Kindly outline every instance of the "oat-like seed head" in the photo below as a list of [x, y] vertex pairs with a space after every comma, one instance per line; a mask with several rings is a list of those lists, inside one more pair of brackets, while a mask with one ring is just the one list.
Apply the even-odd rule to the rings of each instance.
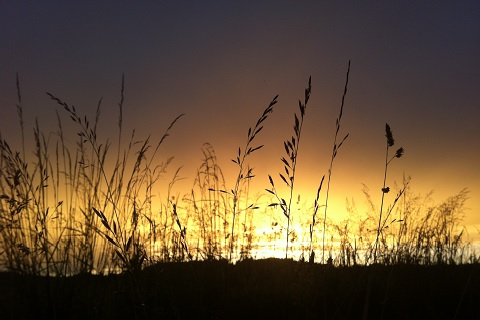
[[389, 125], [388, 124], [387, 122], [386, 127], [386, 131], [387, 143], [389, 147], [393, 146], [394, 144], [394, 140], [392, 132]]
[[395, 157], [398, 158], [402, 157], [404, 153], [404, 148], [402, 147], [400, 148], [396, 151]]

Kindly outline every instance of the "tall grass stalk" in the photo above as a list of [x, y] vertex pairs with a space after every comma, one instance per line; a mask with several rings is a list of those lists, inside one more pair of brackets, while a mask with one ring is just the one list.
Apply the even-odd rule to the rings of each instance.
[[[84, 143], [88, 143], [92, 151], [93, 163], [86, 165], [97, 172], [95, 191], [101, 188], [101, 179], [106, 187], [105, 202], [99, 206], [90, 202], [87, 206], [93, 211], [107, 231], [103, 232], [96, 228], [92, 229], [99, 233], [114, 247], [114, 252], [121, 263], [127, 270], [140, 268], [136, 263], [144, 261], [144, 251], [139, 243], [140, 235], [137, 231], [141, 210], [138, 204], [141, 189], [147, 184], [147, 191], [164, 171], [165, 167], [161, 165], [152, 168], [152, 162], [159, 148], [176, 122], [183, 116], [183, 113], [173, 120], [158, 143], [150, 159], [147, 159], [147, 153], [150, 148], [150, 137], [143, 141], [134, 141], [134, 131], [127, 148], [122, 155], [119, 150], [110, 179], [107, 174], [106, 163], [107, 156], [110, 145], [108, 141], [104, 144], [98, 143], [97, 138], [96, 125], [91, 127], [87, 117], [79, 116], [74, 106], [70, 106], [52, 94], [47, 94], [62, 107], [70, 116], [71, 120], [81, 128], [77, 135], [81, 138], [80, 145], [83, 149]], [[126, 175], [127, 166], [129, 155], [133, 145], [140, 145], [130, 175]], [[124, 79], [122, 78], [121, 100], [119, 104], [121, 110], [123, 107]], [[86, 226], [95, 225], [87, 211], [83, 213], [89, 221]], [[121, 139], [122, 117], [120, 112], [119, 123], [119, 139]], [[110, 212], [108, 216], [104, 214], [106, 210]], [[129, 222], [127, 212], [131, 212]], [[97, 109], [97, 121], [100, 111]], [[148, 205], [148, 200], [141, 205]]]
[[[386, 150], [384, 172], [384, 178], [383, 182], [381, 202], [380, 208], [380, 212], [378, 222], [377, 232], [374, 247], [373, 260], [375, 264], [377, 261], [377, 253], [378, 243], [379, 237], [382, 231], [382, 222], [383, 210], [385, 194], [389, 192], [390, 188], [386, 184], [387, 176], [387, 172], [388, 166], [394, 158], [399, 158], [403, 156], [404, 152], [403, 147], [399, 148], [391, 158], [389, 155], [389, 148], [394, 146], [395, 141], [390, 127], [387, 122], [386, 127], [386, 139], [387, 137], [386, 146]], [[395, 204], [401, 195], [401, 193], [396, 197]], [[389, 211], [393, 210], [393, 206]]]
[[272, 189], [267, 189], [265, 190], [275, 196], [278, 202], [270, 204], [270, 206], [280, 206], [282, 212], [287, 219], [286, 238], [285, 258], [288, 258], [289, 241], [291, 218], [291, 211], [295, 180], [298, 153], [301, 135], [306, 109], [311, 93], [311, 76], [308, 82], [308, 86], [305, 90], [304, 102], [299, 100], [300, 119], [295, 112], [294, 115], [294, 135], [288, 140], [284, 141], [284, 147], [288, 160], [284, 157], [280, 158], [283, 164], [286, 176], [279, 172], [279, 176], [289, 189], [288, 201], [281, 197], [280, 197], [275, 187], [273, 178], [269, 175], [269, 181]]
[[17, 108], [17, 113], [19, 117], [19, 121], [21, 133], [21, 137], [22, 155], [23, 161], [25, 161], [25, 138], [24, 121], [23, 110], [22, 97], [20, 87], [20, 82], [18, 73], [16, 73], [16, 81], [17, 97], [18, 101], [16, 106]]
[[[347, 133], [341, 141], [337, 143], [338, 134], [340, 129], [341, 121], [343, 113], [343, 109], [347, 92], [348, 84], [350, 69], [350, 62], [349, 60], [345, 83], [344, 90], [342, 97], [339, 116], [336, 120], [336, 127], [333, 146], [331, 157], [330, 164], [328, 171], [327, 187], [325, 201], [323, 222], [322, 241], [322, 263], [325, 263], [325, 241], [326, 225], [328, 205], [329, 196], [331, 179], [332, 172], [334, 159], [336, 158], [338, 151], [346, 139], [348, 138], [349, 134]], [[322, 180], [323, 183], [323, 177]]]
[[197, 253], [202, 259], [213, 260], [224, 258], [224, 250], [229, 247], [227, 242], [228, 226], [228, 218], [227, 214], [229, 202], [228, 195], [226, 191], [225, 180], [222, 169], [218, 163], [214, 148], [211, 144], [205, 143], [202, 148], [203, 158], [201, 165], [198, 169], [189, 195], [184, 198], [187, 206], [185, 210], [193, 213], [195, 222], [198, 229]]
[[[314, 201], [314, 205], [313, 209], [312, 220], [311, 224], [309, 226], [309, 238], [310, 242], [309, 251], [310, 256], [309, 257], [309, 261], [310, 263], [314, 263], [315, 257], [315, 253], [313, 249], [313, 242], [314, 228], [316, 224], [316, 218], [318, 210], [320, 207], [320, 194], [323, 184], [325, 176], [326, 175], [323, 175], [321, 181], [317, 190], [316, 197]], [[325, 229], [325, 225], [324, 223], [324, 227]]]
[[247, 182], [253, 178], [253, 168], [249, 167], [245, 168], [246, 164], [245, 162], [246, 158], [254, 152], [262, 148], [264, 145], [251, 146], [253, 141], [263, 128], [263, 124], [269, 114], [273, 112], [273, 107], [277, 102], [278, 94], [271, 101], [260, 117], [257, 121], [254, 127], [249, 127], [247, 135], [247, 142], [243, 150], [239, 147], [237, 157], [231, 160], [234, 163], [238, 166], [238, 172], [234, 188], [230, 192], [233, 197], [233, 201], [232, 220], [230, 238], [230, 245], [229, 260], [232, 261], [232, 255], [234, 250], [235, 236], [235, 224], [237, 215], [242, 211], [256, 208], [254, 204], [250, 204], [244, 209], [239, 209], [241, 185], [243, 182]]

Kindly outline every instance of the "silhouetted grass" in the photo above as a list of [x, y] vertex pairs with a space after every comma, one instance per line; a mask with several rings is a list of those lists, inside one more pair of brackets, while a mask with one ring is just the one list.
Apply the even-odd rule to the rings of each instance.
[[[340, 142], [337, 141], [338, 137], [338, 134], [340, 130], [342, 117], [346, 94], [347, 94], [348, 85], [350, 70], [350, 62], [349, 60], [344, 90], [342, 97], [340, 109], [338, 118], [336, 120], [336, 125], [334, 139], [329, 169], [328, 168], [327, 188], [325, 197], [324, 216], [323, 222], [322, 241], [322, 263], [325, 263], [325, 238], [327, 215], [330, 186], [332, 175], [333, 165], [334, 159], [335, 159], [340, 148], [348, 137], [349, 136], [348, 132]], [[321, 189], [323, 182], [323, 177], [318, 190], [316, 202], [314, 207], [317, 207], [318, 195]], [[312, 219], [312, 231], [315, 225], [315, 221], [316, 209]]]
[[[257, 136], [263, 128], [263, 123], [267, 118], [269, 114], [273, 112], [273, 107], [277, 102], [278, 94], [271, 101], [258, 120], [253, 128], [251, 127], [248, 129], [247, 142], [243, 150], [239, 146], [237, 158], [230, 160], [238, 166], [238, 174], [236, 179], [234, 188], [230, 191], [220, 190], [222, 192], [230, 195], [233, 197], [232, 204], [232, 218], [230, 238], [230, 245], [229, 260], [232, 261], [232, 256], [234, 249], [234, 244], [236, 240], [235, 235], [235, 224], [237, 215], [243, 211], [250, 209], [256, 209], [255, 204], [247, 204], [246, 208], [241, 209], [239, 208], [240, 200], [242, 196], [241, 191], [245, 189], [241, 185], [246, 182], [247, 183], [254, 177], [253, 172], [253, 168], [248, 165], [245, 169], [246, 163], [245, 164], [246, 158], [256, 151], [262, 148], [264, 146], [262, 145], [251, 146]], [[212, 191], [217, 191], [214, 189], [209, 189]]]
[[300, 117], [297, 116], [297, 113], [294, 114], [294, 134], [288, 139], [284, 141], [284, 146], [287, 157], [288, 158], [282, 157], [281, 160], [284, 166], [285, 176], [282, 172], [278, 174], [289, 190], [289, 193], [286, 199], [279, 194], [275, 186], [273, 178], [269, 175], [269, 180], [271, 188], [265, 190], [275, 197], [277, 201], [270, 204], [270, 206], [279, 207], [284, 215], [287, 219], [286, 236], [286, 241], [285, 258], [288, 259], [289, 244], [291, 216], [292, 212], [292, 201], [294, 197], [294, 190], [296, 169], [301, 135], [306, 109], [311, 93], [311, 76], [308, 82], [308, 86], [305, 90], [305, 95], [303, 103], [299, 99], [299, 105]]
[[[174, 119], [158, 142], [152, 146], [150, 137], [138, 141], [133, 130], [129, 140], [123, 143], [122, 118], [124, 95], [124, 78], [119, 105], [117, 154], [111, 152], [112, 143], [107, 139], [100, 139], [97, 134], [102, 101], [99, 101], [93, 123], [78, 113], [75, 107], [50, 94], [51, 98], [60, 105], [78, 129], [76, 144], [68, 143], [61, 116], [57, 112], [58, 130], [55, 135], [45, 136], [37, 121], [34, 130], [34, 143], [33, 158], [25, 159], [25, 141], [22, 137], [21, 152], [15, 151], [5, 140], [1, 141], [1, 155], [2, 175], [0, 180], [2, 213], [2, 262], [7, 269], [32, 274], [47, 274], [104, 273], [116, 270], [141, 269], [143, 264], [159, 261], [182, 261], [186, 259], [233, 259], [234, 250], [240, 245], [240, 257], [249, 257], [255, 245], [254, 222], [251, 213], [253, 209], [267, 211], [275, 208], [259, 206], [256, 199], [249, 199], [249, 181], [254, 177], [252, 167], [245, 162], [249, 155], [260, 149], [264, 145], [253, 145], [255, 138], [263, 128], [263, 123], [277, 102], [277, 96], [272, 100], [254, 126], [248, 130], [247, 143], [232, 161], [238, 166], [238, 175], [232, 189], [227, 187], [213, 148], [209, 143], [204, 146], [204, 161], [199, 168], [191, 190], [183, 196], [174, 197], [171, 192], [178, 177], [178, 169], [169, 185], [164, 197], [154, 204], [152, 190], [169, 165], [171, 157], [158, 164], [159, 148], [169, 135], [172, 128], [183, 115]], [[386, 125], [387, 148], [381, 204], [379, 208], [376, 228], [371, 225], [372, 216], [356, 219], [353, 215], [342, 225], [327, 218], [328, 199], [334, 158], [348, 135], [337, 142], [348, 83], [349, 67], [339, 115], [336, 120], [335, 135], [328, 173], [322, 232], [322, 263], [325, 263], [326, 229], [333, 231], [328, 246], [333, 264], [368, 264], [372, 255], [374, 263], [410, 262], [431, 264], [433, 259], [438, 263], [456, 263], [476, 260], [476, 256], [468, 257], [469, 243], [461, 243], [465, 234], [460, 225], [462, 212], [467, 196], [466, 190], [454, 201], [437, 209], [451, 216], [450, 211], [459, 213], [455, 218], [433, 219], [411, 218], [415, 210], [427, 210], [417, 213], [431, 218], [435, 208], [396, 207], [397, 202], [406, 201], [404, 194], [410, 182], [407, 178], [388, 210], [384, 212], [383, 198], [390, 189], [386, 184], [387, 168], [391, 161], [404, 155], [402, 147], [391, 157], [388, 150], [395, 143], [390, 128]], [[271, 177], [269, 193], [276, 195], [276, 202], [286, 219], [286, 255], [288, 257], [291, 216], [299, 145], [306, 107], [311, 93], [310, 79], [303, 103], [299, 101], [299, 115], [295, 114], [294, 133], [284, 144], [286, 155], [282, 160], [285, 172], [279, 175], [290, 190], [287, 199], [278, 195]], [[308, 238], [308, 255], [312, 261], [318, 244], [314, 242], [316, 217], [320, 205], [322, 178], [313, 207], [305, 209], [313, 213], [304, 238]], [[21, 131], [24, 131], [24, 117], [19, 81], [17, 76], [18, 101], [17, 106]], [[241, 228], [235, 228], [238, 214], [245, 214]], [[371, 230], [376, 230], [373, 240]]]
[[[301, 256], [309, 256], [311, 264], [285, 259], [252, 260], [260, 240], [275, 241], [284, 232], [286, 259], [293, 247], [292, 214], [302, 204], [294, 202], [299, 149], [301, 133], [312, 86], [309, 78], [303, 102], [299, 100], [299, 113], [294, 114], [294, 133], [284, 143], [286, 156], [281, 158], [283, 170], [279, 175], [288, 190], [286, 198], [280, 195], [270, 174], [267, 194], [251, 197], [250, 182], [254, 175], [249, 156], [263, 147], [256, 139], [278, 99], [275, 95], [253, 127], [248, 128], [246, 143], [232, 160], [238, 171], [232, 187], [228, 187], [213, 147], [207, 143], [202, 150], [204, 157], [197, 170], [191, 189], [180, 195], [174, 191], [180, 169], [176, 170], [164, 193], [156, 197], [160, 178], [167, 172], [172, 158], [161, 159], [160, 148], [183, 115], [176, 117], [155, 144], [152, 137], [138, 140], [134, 130], [127, 140], [123, 131], [124, 81], [122, 77], [116, 145], [98, 134], [102, 100], [98, 104], [93, 121], [53, 94], [47, 94], [62, 110], [56, 113], [58, 128], [54, 134], [46, 136], [37, 120], [33, 127], [33, 149], [26, 151], [23, 104], [17, 75], [17, 106], [21, 135], [20, 152], [0, 136], [0, 264], [2, 269], [14, 273], [2, 274], [6, 281], [0, 283], [10, 295], [0, 297], [8, 318], [30, 318], [36, 311], [40, 315], [104, 318], [164, 318], [248, 316], [255, 310], [263, 317], [339, 318], [417, 316], [411, 311], [418, 306], [404, 297], [411, 295], [424, 300], [422, 315], [426, 317], [460, 317], [479, 313], [471, 304], [478, 298], [478, 254], [467, 238], [463, 220], [468, 193], [466, 188], [438, 205], [412, 192], [410, 178], [404, 178], [400, 188], [387, 182], [387, 169], [393, 159], [402, 157], [405, 151], [400, 147], [393, 156], [388, 152], [395, 142], [389, 124], [385, 127], [387, 142], [381, 202], [378, 209], [365, 186], [364, 192], [370, 210], [360, 215], [352, 202], [347, 205], [348, 217], [342, 222], [326, 215], [334, 160], [348, 135], [338, 138], [350, 71], [349, 65], [328, 168], [321, 244], [315, 241], [317, 214], [321, 206], [323, 175], [312, 207], [297, 211], [312, 214], [298, 217], [303, 234], [295, 234], [295, 240], [304, 239]], [[254, 210], [266, 217], [271, 216], [271, 234], [255, 234]], [[396, 196], [386, 209], [384, 202], [385, 194], [396, 191]], [[322, 253], [321, 264], [314, 264], [315, 251]], [[278, 209], [286, 219], [286, 224], [277, 221]], [[31, 304], [26, 307], [21, 295], [26, 295]], [[65, 126], [62, 114], [69, 116], [69, 125]], [[428, 290], [429, 295], [420, 296], [420, 289]], [[325, 266], [325, 254], [328, 250], [329, 263]]]

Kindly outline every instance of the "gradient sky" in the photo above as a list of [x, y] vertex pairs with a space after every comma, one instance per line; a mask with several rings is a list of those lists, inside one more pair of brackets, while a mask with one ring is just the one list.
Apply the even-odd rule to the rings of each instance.
[[136, 129], [139, 137], [161, 136], [168, 125], [178, 114], [185, 113], [162, 150], [166, 156], [175, 156], [170, 173], [183, 164], [182, 177], [191, 182], [202, 159], [201, 146], [206, 142], [212, 143], [224, 172], [237, 168], [229, 161], [245, 143], [248, 128], [253, 126], [271, 99], [279, 93], [278, 103], [257, 140], [266, 147], [250, 158], [260, 191], [268, 187], [267, 173], [277, 176], [283, 169], [280, 159], [284, 154], [283, 141], [292, 135], [293, 117], [311, 74], [312, 78], [312, 95], [307, 110], [300, 149], [297, 181], [298, 193], [314, 193], [322, 176], [327, 171], [348, 62], [352, 61], [349, 85], [340, 135], [350, 133], [334, 164], [331, 197], [340, 212], [347, 198], [363, 204], [362, 183], [366, 184], [374, 195], [380, 196], [383, 179], [386, 121], [391, 126], [397, 147], [404, 146], [405, 157], [393, 161], [389, 169], [389, 186], [402, 181], [402, 174], [411, 175], [413, 192], [424, 194], [432, 190], [435, 201], [439, 202], [468, 186], [470, 193], [466, 223], [480, 225], [480, 1], [371, 1], [145, 1], [141, 3], [125, 1], [43, 1], [3, 1], [0, 6], [0, 132], [12, 146], [19, 142], [15, 76], [19, 72], [28, 137], [31, 141], [35, 116], [45, 132], [56, 131], [55, 110], [59, 108], [44, 92], [50, 92], [77, 108], [80, 113], [93, 117], [99, 99], [103, 96], [102, 129], [105, 137], [115, 139], [122, 72], [125, 76], [124, 131]]

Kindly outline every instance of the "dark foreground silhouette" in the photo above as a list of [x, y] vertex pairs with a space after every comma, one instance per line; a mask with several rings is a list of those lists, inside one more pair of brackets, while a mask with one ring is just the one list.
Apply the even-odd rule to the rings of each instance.
[[223, 261], [214, 261], [179, 263], [164, 263], [149, 267], [134, 276], [127, 274], [103, 276], [84, 275], [56, 278], [35, 277], [10, 273], [0, 273], [0, 319], [263, 319], [360, 319], [364, 316], [369, 319], [480, 319], [480, 265], [467, 265], [415, 266], [411, 265], [336, 267], [298, 262], [290, 260], [267, 259], [263, 260], [246, 260], [233, 265]]

